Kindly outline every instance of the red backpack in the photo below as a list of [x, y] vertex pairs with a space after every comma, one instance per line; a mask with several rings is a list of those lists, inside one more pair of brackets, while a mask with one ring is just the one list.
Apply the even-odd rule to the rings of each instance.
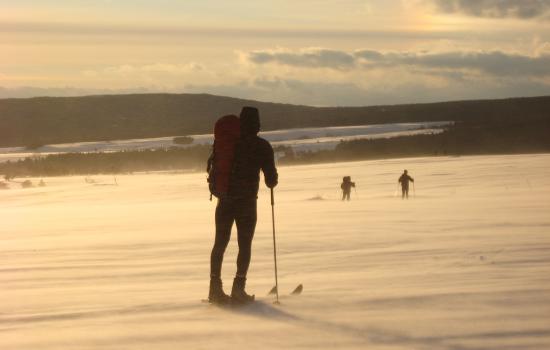
[[230, 178], [233, 167], [233, 163], [236, 145], [240, 136], [240, 121], [238, 117], [234, 115], [227, 115], [218, 119], [214, 128], [214, 140], [213, 149], [208, 161], [207, 168], [209, 189], [211, 194], [210, 199], [212, 199], [212, 195], [221, 198], [225, 197], [229, 189]]

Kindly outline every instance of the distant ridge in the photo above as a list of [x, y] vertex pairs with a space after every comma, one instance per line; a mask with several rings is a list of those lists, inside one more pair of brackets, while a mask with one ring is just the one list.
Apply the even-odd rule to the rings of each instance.
[[304, 127], [338, 126], [383, 123], [431, 121], [459, 121], [477, 119], [497, 122], [501, 119], [524, 121], [550, 119], [550, 96], [493, 100], [481, 100], [383, 106], [357, 107], [319, 107], [263, 102], [205, 94], [129, 94], [125, 95], [104, 95], [77, 97], [44, 97], [0, 99], [0, 147], [23, 146], [31, 148], [47, 144], [71, 142], [94, 141], [185, 135], [211, 132], [215, 119], [226, 114], [238, 114], [242, 106], [251, 105], [260, 108], [263, 130], [271, 130]]

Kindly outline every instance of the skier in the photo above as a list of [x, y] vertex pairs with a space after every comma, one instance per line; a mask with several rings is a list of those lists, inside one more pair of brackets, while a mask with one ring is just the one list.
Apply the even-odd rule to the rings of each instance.
[[[268, 141], [257, 136], [260, 129], [259, 109], [252, 107], [243, 107], [240, 116], [240, 135], [234, 148], [234, 153], [229, 174], [227, 191], [223, 195], [219, 195], [215, 215], [216, 232], [214, 245], [211, 254], [211, 263], [209, 297], [209, 302], [222, 304], [227, 302], [246, 303], [254, 300], [254, 295], [250, 295], [245, 292], [246, 279], [251, 257], [251, 246], [257, 219], [257, 196], [259, 188], [260, 170], [264, 173], [265, 183], [270, 189], [278, 184], [278, 176], [274, 161], [274, 152]], [[224, 253], [230, 239], [231, 231], [234, 222], [236, 223], [239, 249], [237, 260], [237, 271], [234, 279], [230, 297], [223, 291], [221, 276], [221, 272]]]
[[351, 177], [349, 176], [345, 176], [344, 178], [343, 176], [343, 181], [341, 185], [341, 188], [343, 192], [342, 201], [346, 200], [346, 198], [349, 202], [350, 198], [351, 188], [355, 188], [355, 182], [351, 182]]
[[401, 183], [402, 193], [402, 199], [408, 198], [409, 190], [409, 181], [414, 182], [414, 179], [408, 175], [408, 171], [404, 170], [403, 174], [399, 177], [398, 182], [399, 183]]

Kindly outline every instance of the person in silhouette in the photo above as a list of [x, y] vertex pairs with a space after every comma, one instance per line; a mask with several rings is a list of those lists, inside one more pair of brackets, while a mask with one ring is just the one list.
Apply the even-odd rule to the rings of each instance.
[[355, 182], [352, 182], [350, 176], [345, 176], [344, 178], [343, 176], [343, 181], [341, 185], [342, 193], [343, 193], [342, 197], [342, 201], [346, 200], [346, 198], [349, 202], [350, 198], [351, 188], [355, 188]]
[[403, 174], [399, 177], [398, 181], [401, 185], [402, 193], [402, 199], [408, 198], [409, 192], [409, 182], [414, 182], [414, 179], [408, 175], [408, 171], [404, 170]]
[[[240, 137], [235, 147], [235, 152], [227, 195], [218, 199], [215, 215], [216, 232], [214, 245], [211, 254], [211, 272], [209, 298], [210, 302], [219, 303], [232, 302], [243, 303], [255, 300], [254, 296], [246, 293], [245, 288], [247, 273], [251, 258], [251, 246], [257, 220], [257, 197], [259, 188], [260, 170], [263, 172], [266, 185], [270, 188], [274, 188], [278, 183], [278, 175], [274, 160], [274, 152], [269, 142], [257, 135], [260, 129], [260, 121], [258, 108], [252, 107], [243, 107], [240, 116]], [[234, 222], [236, 223], [239, 249], [237, 260], [237, 271], [234, 279], [230, 298], [223, 290], [221, 276], [221, 272], [224, 253], [230, 239], [231, 231]]]

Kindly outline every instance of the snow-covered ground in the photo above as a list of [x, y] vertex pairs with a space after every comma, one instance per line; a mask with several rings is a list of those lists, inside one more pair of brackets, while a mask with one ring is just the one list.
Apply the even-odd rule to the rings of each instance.
[[[307, 128], [290, 129], [262, 132], [261, 136], [272, 142], [274, 146], [290, 146], [296, 151], [314, 151], [324, 149], [333, 149], [342, 140], [385, 138], [400, 136], [436, 133], [442, 132], [444, 126], [449, 125], [451, 122], [424, 122], [422, 123], [405, 123], [383, 124], [339, 127]], [[14, 147], [0, 148], [0, 162], [11, 161], [34, 156], [43, 156], [51, 154], [75, 152], [109, 152], [129, 150], [163, 148], [172, 147], [187, 147], [195, 145], [213, 144], [213, 134], [203, 134], [201, 135], [190, 135], [194, 141], [188, 145], [178, 145], [173, 143], [174, 137], [168, 137], [111, 141], [87, 142], [60, 144], [43, 146], [33, 151], [29, 151], [23, 147]]]
[[[299, 297], [282, 297], [280, 307], [272, 304], [273, 297], [265, 295], [274, 284], [269, 192], [263, 187], [259, 200], [259, 217], [247, 290], [256, 293], [259, 303], [238, 309], [225, 309], [200, 303], [207, 294], [215, 202], [209, 202], [204, 174], [160, 174], [117, 176], [118, 186], [88, 184], [82, 177], [46, 178], [47, 187], [24, 189], [12, 183], [11, 188], [0, 192], [0, 285], [3, 291], [0, 306], [0, 350], [95, 349], [441, 349], [456, 350], [481, 349], [550, 349], [550, 155], [404, 159], [288, 167], [280, 168], [280, 186], [275, 190], [280, 287], [286, 293], [302, 282], [305, 290]], [[398, 175], [406, 167], [415, 179], [416, 196], [406, 201], [396, 195]], [[225, 257], [224, 280], [229, 290], [235, 269], [236, 243], [234, 236]], [[345, 174], [358, 184], [350, 202], [340, 202], [339, 183]], [[97, 182], [112, 183], [112, 177], [96, 177]]]

